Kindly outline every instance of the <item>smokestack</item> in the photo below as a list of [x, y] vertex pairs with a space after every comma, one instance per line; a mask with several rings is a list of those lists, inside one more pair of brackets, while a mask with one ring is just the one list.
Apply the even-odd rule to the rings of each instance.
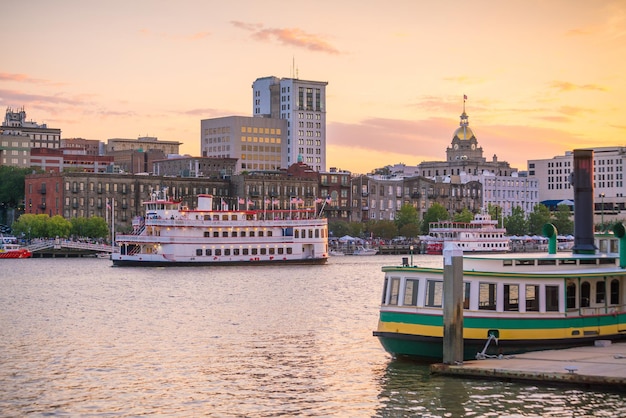
[[593, 170], [593, 150], [580, 150], [574, 150], [572, 183], [574, 190], [574, 245], [572, 249], [574, 254], [595, 254], [596, 248], [594, 241], [594, 227], [593, 223], [594, 203]]

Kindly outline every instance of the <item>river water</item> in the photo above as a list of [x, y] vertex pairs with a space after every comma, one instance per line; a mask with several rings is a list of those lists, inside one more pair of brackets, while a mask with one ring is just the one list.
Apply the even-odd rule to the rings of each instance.
[[[242, 417], [307, 416], [384, 417], [390, 416], [457, 417], [543, 417], [626, 416], [626, 395], [573, 388], [430, 376], [426, 365], [391, 359], [371, 333], [376, 328], [383, 275], [380, 266], [400, 263], [402, 256], [334, 257], [325, 266], [209, 267], [132, 268], [112, 267], [108, 259], [50, 259], [2, 260], [0, 268], [0, 416], [136, 416], [140, 415]], [[415, 255], [415, 264], [441, 266], [441, 256]]]

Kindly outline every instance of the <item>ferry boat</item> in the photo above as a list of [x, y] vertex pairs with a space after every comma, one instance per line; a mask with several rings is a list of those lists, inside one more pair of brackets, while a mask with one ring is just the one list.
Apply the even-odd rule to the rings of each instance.
[[[619, 253], [596, 251], [593, 230], [593, 151], [583, 150], [582, 155], [574, 154], [575, 208], [575, 243], [571, 253], [556, 251], [557, 229], [548, 223], [543, 232], [550, 239], [548, 253], [538, 254], [461, 254], [463, 269], [462, 275], [463, 311], [462, 317], [463, 355], [464, 360], [532, 351], [592, 344], [597, 340], [626, 340], [626, 230], [621, 222], [614, 226], [614, 236], [619, 239]], [[406, 356], [433, 362], [441, 361], [443, 357], [444, 320], [443, 316], [444, 282], [444, 266], [439, 268], [404, 265], [383, 267], [384, 282], [377, 329], [373, 334], [379, 339], [386, 351], [395, 356]], [[448, 254], [444, 248], [444, 259]]]
[[300, 264], [324, 264], [328, 258], [328, 229], [327, 220], [316, 215], [315, 209], [273, 210], [214, 210], [212, 195], [197, 195], [197, 209], [185, 208], [180, 201], [167, 197], [166, 191], [152, 195], [151, 201], [144, 202], [145, 216], [134, 220], [132, 234], [116, 234], [115, 241], [120, 250], [110, 254], [114, 266], [139, 266], [263, 264], [295, 263]]
[[464, 222], [445, 221], [433, 222], [429, 223], [429, 235], [431, 239], [427, 240], [426, 249], [426, 254], [441, 254], [445, 243], [455, 243], [465, 252], [508, 252], [510, 249], [510, 240], [506, 235], [506, 229], [497, 227], [497, 221], [491, 219], [490, 215], [486, 214], [476, 214], [473, 220], [468, 223]]
[[17, 238], [13, 236], [8, 236], [0, 235], [0, 259], [19, 259], [28, 258], [32, 257], [32, 252], [28, 249], [22, 246], [17, 243]]

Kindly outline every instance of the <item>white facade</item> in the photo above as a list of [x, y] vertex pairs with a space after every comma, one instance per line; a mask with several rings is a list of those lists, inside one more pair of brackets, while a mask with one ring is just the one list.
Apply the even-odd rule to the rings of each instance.
[[[483, 206], [485, 210], [491, 205], [499, 206], [502, 210], [503, 216], [511, 216], [513, 208], [520, 207], [526, 215], [530, 214], [539, 202], [539, 183], [537, 179], [521, 176], [516, 172], [509, 176], [497, 176], [491, 173], [486, 172], [478, 176], [468, 176], [480, 182], [483, 187]], [[466, 182], [470, 179], [464, 179], [463, 182]]]
[[[599, 210], [609, 215], [618, 215], [626, 210], [626, 190], [624, 180], [624, 172], [626, 165], [626, 147], [600, 147], [598, 148], [587, 148], [594, 151], [594, 200], [596, 208], [596, 215]], [[570, 178], [573, 168], [573, 152], [568, 151], [563, 155], [554, 157], [550, 159], [528, 160], [528, 168], [529, 178], [537, 179], [539, 184], [539, 202], [550, 202], [574, 199], [574, 191], [571, 185]]]
[[279, 118], [287, 121], [287, 131], [286, 142], [283, 146], [282, 151], [284, 168], [298, 162], [303, 162], [319, 172], [326, 171], [326, 97], [325, 88], [328, 82], [309, 81], [292, 78], [263, 77], [256, 80], [253, 84], [253, 116], [259, 118]]
[[287, 124], [285, 120], [269, 118], [258, 118], [238, 116], [225, 117], [201, 120], [201, 152], [203, 157], [224, 158], [238, 158], [235, 174], [245, 171], [273, 171], [285, 166], [283, 155], [283, 149], [286, 138]]

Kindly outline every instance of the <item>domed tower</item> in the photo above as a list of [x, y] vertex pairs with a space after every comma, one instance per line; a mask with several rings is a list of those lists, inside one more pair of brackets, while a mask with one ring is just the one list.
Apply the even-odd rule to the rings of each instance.
[[467, 160], [474, 161], [484, 161], [482, 148], [478, 146], [477, 140], [471, 128], [469, 127], [468, 116], [465, 110], [465, 102], [468, 96], [464, 96], [463, 107], [463, 112], [460, 116], [460, 127], [456, 129], [453, 135], [451, 146], [446, 149], [447, 161]]

